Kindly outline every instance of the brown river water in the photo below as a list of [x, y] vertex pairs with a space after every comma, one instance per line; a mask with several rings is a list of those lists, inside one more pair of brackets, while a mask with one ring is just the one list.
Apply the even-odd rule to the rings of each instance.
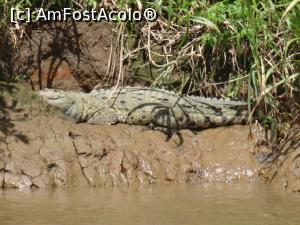
[[253, 185], [215, 184], [155, 185], [148, 185], [126, 188], [77, 188], [48, 190], [42, 189], [33, 191], [25, 190], [1, 190], [0, 195], [0, 225], [15, 225], [19, 224], [34, 225], [52, 225], [65, 224], [76, 225], [103, 224], [112, 225], [116, 224], [129, 225], [154, 225], [158, 224], [169, 225], [201, 224], [206, 225], [215, 225], [219, 224], [226, 225], [300, 225], [300, 195], [277, 193], [271, 190], [267, 186]]

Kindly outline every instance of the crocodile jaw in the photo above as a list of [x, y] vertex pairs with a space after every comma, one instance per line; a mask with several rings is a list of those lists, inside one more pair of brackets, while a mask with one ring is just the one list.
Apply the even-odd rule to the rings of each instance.
[[70, 108], [74, 103], [75, 105], [75, 101], [65, 94], [67, 93], [57, 90], [48, 89], [44, 89], [44, 90], [39, 91], [39, 95], [42, 96], [45, 101], [49, 104], [53, 106], [64, 110]]
[[64, 91], [51, 89], [45, 89], [38, 92], [41, 97], [49, 104], [57, 108], [61, 109], [63, 113], [79, 122], [83, 120], [82, 115], [83, 117], [83, 102], [81, 98], [77, 98], [77, 97], [76, 93], [69, 93]]

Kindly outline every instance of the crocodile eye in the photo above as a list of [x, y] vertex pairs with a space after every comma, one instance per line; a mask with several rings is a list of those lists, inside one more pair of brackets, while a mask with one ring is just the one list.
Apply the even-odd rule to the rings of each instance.
[[189, 124], [189, 126], [193, 127], [197, 126], [196, 125], [195, 121], [190, 121]]

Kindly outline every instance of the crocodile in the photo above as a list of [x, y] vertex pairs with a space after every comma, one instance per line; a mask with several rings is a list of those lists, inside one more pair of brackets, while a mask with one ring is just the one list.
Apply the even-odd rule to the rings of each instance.
[[104, 89], [96, 88], [89, 93], [48, 89], [42, 90], [38, 92], [47, 103], [62, 110], [68, 116], [72, 118], [77, 122], [86, 122], [90, 124], [109, 124], [124, 123], [136, 125], [145, 125], [178, 130], [183, 129], [199, 129], [218, 126], [222, 126], [245, 123], [248, 117], [247, 103], [242, 101], [235, 101], [224, 99], [208, 98], [190, 95], [180, 95], [173, 92], [162, 89], [142, 87], [117, 87], [109, 89]]

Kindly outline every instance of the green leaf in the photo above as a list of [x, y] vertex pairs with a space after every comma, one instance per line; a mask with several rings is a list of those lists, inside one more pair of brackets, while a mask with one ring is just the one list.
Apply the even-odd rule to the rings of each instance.
[[213, 22], [206, 18], [198, 16], [191, 16], [190, 19], [191, 21], [202, 24], [218, 32], [219, 34], [220, 32], [220, 31], [217, 26], [217, 25], [213, 23]]

